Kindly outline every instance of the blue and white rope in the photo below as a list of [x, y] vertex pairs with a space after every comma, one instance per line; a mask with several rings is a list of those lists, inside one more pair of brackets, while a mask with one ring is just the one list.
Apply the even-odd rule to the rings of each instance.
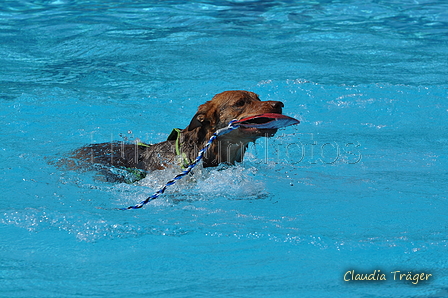
[[137, 209], [141, 208], [145, 205], [153, 200], [157, 199], [161, 194], [163, 194], [168, 187], [175, 184], [179, 180], [190, 173], [193, 168], [200, 162], [203, 156], [213, 142], [216, 138], [229, 132], [239, 127], [239, 125], [234, 123], [237, 121], [236, 119], [229, 122], [228, 126], [220, 129], [215, 132], [211, 137], [203, 149], [200, 150], [196, 159], [183, 171], [177, 175], [152, 195], [147, 198], [141, 202], [135, 205], [123, 208], [119, 208], [119, 210]]

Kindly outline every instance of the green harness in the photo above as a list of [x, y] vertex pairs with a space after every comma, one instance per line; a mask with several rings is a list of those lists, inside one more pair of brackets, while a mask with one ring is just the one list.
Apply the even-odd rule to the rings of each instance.
[[171, 141], [175, 140], [175, 145], [176, 155], [180, 157], [179, 164], [181, 165], [182, 169], [186, 169], [190, 164], [191, 163], [186, 154], [181, 149], [181, 144], [180, 139], [182, 130], [178, 128], [174, 128], [170, 134], [167, 139], [167, 141]]
[[[189, 165], [191, 163], [186, 154], [181, 149], [181, 144], [180, 139], [182, 130], [178, 128], [174, 128], [169, 135], [167, 139], [167, 141], [175, 141], [175, 149], [176, 155], [180, 157], [179, 164], [181, 165], [182, 169], [186, 169]], [[151, 145], [146, 144], [139, 142], [137, 144], [138, 146], [151, 147]]]
[[[146, 171], [140, 169], [134, 168], [127, 168], [121, 167], [119, 168], [114, 168], [110, 170], [115, 174], [121, 177], [125, 183], [132, 183], [138, 181], [146, 177]], [[181, 143], [180, 139], [182, 130], [178, 128], [174, 128], [168, 137], [166, 141], [175, 141], [175, 150], [176, 154], [179, 158], [178, 162], [181, 166], [184, 171], [191, 163], [187, 156], [181, 149]], [[151, 147], [152, 145], [147, 144], [140, 142], [136, 145], [146, 147]]]

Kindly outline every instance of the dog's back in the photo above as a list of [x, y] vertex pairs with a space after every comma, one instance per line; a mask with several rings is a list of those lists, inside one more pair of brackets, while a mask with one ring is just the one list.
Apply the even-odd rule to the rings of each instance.
[[125, 168], [136, 168], [146, 171], [150, 171], [164, 169], [169, 165], [174, 163], [176, 156], [173, 141], [167, 141], [152, 145], [149, 145], [140, 143], [132, 144], [127, 144], [123, 142], [117, 142], [94, 144], [87, 145], [76, 150], [71, 154], [71, 157], [78, 160], [82, 163], [91, 164], [99, 164], [109, 166]]

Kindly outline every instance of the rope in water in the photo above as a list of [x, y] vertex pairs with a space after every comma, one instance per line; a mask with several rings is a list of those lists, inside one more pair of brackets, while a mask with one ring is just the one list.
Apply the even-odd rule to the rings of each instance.
[[175, 184], [179, 180], [190, 173], [193, 168], [200, 162], [204, 155], [207, 150], [216, 138], [229, 132], [239, 127], [240, 126], [234, 122], [238, 121], [236, 119], [229, 122], [228, 126], [220, 129], [215, 132], [208, 141], [204, 148], [200, 150], [196, 159], [183, 171], [177, 175], [152, 195], [147, 198], [141, 202], [135, 205], [123, 208], [119, 208], [119, 210], [137, 209], [141, 208], [148, 203], [156, 199], [165, 192], [168, 187]]

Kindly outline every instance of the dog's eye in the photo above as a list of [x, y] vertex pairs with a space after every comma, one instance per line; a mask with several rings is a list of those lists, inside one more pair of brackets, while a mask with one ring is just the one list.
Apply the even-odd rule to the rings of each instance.
[[239, 99], [241, 100], [238, 100], [235, 104], [236, 107], [240, 107], [244, 106], [246, 102], [245, 101], [244, 99]]

